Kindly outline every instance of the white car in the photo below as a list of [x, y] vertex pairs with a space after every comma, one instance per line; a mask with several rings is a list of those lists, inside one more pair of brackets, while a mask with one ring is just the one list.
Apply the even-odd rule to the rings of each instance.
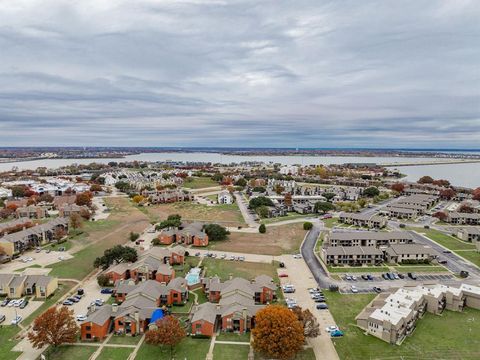
[[61, 262], [62, 261], [65, 259], [63, 256], [59, 256], [58, 258]]
[[327, 333], [331, 333], [331, 332], [339, 330], [338, 326], [334, 325], [332, 325], [327, 327], [326, 326], [325, 330]]
[[222, 254], [220, 258], [223, 259], [224, 259], [228, 256], [226, 254]]
[[352, 293], [358, 293], [358, 288], [357, 290], [356, 286], [352, 285], [351, 288]]
[[27, 262], [30, 262], [34, 260], [32, 257], [28, 257], [26, 258]]
[[86, 315], [77, 315], [76, 318], [77, 321], [86, 321], [87, 317]]
[[295, 259], [301, 259], [302, 257], [302, 255], [300, 254], [294, 254], [293, 257]]
[[351, 278], [353, 281], [357, 281], [357, 277], [352, 275]]
[[20, 316], [16, 316], [11, 322], [12, 325], [16, 325], [20, 323], [22, 321], [22, 317]]

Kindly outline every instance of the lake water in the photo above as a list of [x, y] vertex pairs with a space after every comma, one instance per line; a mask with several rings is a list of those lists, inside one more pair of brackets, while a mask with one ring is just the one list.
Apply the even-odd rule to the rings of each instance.
[[[164, 161], [169, 160], [183, 162], [193, 161], [200, 162], [207, 162], [227, 164], [247, 161], [270, 162], [288, 165], [298, 164], [302, 165], [321, 164], [366, 163], [389, 163], [420, 162], [428, 160], [435, 161], [440, 160], [433, 158], [377, 157], [331, 156], [251, 156], [225, 155], [218, 153], [149, 153], [127, 156], [123, 159], [51, 159], [6, 163], [0, 163], [0, 171], [10, 171], [15, 165], [19, 169], [35, 169], [39, 167], [55, 168], [72, 164], [106, 163], [113, 161]], [[470, 163], [468, 164], [428, 165], [398, 167], [400, 171], [407, 175], [407, 180], [414, 181], [424, 175], [445, 179], [458, 186], [473, 187], [480, 187], [480, 163]]]

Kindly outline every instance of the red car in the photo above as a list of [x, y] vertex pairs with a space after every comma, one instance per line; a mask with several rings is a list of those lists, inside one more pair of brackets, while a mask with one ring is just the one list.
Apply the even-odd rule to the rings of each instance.
[[283, 278], [288, 277], [288, 274], [283, 273], [278, 275], [280, 276], [278, 277]]

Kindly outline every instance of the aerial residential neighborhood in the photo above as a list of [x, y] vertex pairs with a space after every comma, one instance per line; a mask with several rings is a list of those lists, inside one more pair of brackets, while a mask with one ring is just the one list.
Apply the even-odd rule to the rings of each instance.
[[0, 360], [480, 360], [480, 0], [337, 1], [317, 0], [279, 1], [224, 0], [0, 0]]
[[[10, 330], [6, 344], [13, 358], [35, 358], [42, 355], [63, 357], [62, 352], [74, 354], [82, 348], [86, 358], [102, 358], [102, 351], [123, 353], [126, 359], [157, 353], [162, 358], [168, 357], [163, 347], [156, 347], [149, 338], [167, 322], [180, 333], [175, 350], [188, 359], [222, 358], [222, 349], [229, 349], [244, 359], [261, 356], [261, 351], [254, 345], [257, 325], [265, 312], [283, 309], [294, 316], [308, 312], [300, 348], [292, 351], [302, 358], [363, 358], [367, 345], [385, 352], [384, 343], [391, 344], [390, 354], [404, 354], [409, 343], [415, 344], [426, 336], [442, 337], [421, 329], [424, 323], [443, 328], [446, 314], [453, 319], [459, 332], [471, 331], [475, 323], [465, 321], [462, 314], [473, 317], [479, 311], [480, 247], [477, 226], [449, 221], [458, 214], [475, 214], [478, 189], [459, 188], [442, 180], [420, 178], [417, 182], [405, 181], [398, 176], [371, 166], [297, 166], [292, 174], [274, 164], [228, 165], [145, 163], [137, 170], [116, 164], [51, 170], [51, 174], [19, 171], [3, 173], [1, 186], [13, 194], [3, 199], [0, 245], [2, 260], [0, 275], [1, 314]], [[41, 314], [63, 308], [69, 309], [77, 334], [59, 347], [33, 345]], [[374, 181], [346, 186], [343, 171], [369, 175]], [[62, 184], [64, 191], [55, 186], [38, 193], [39, 183]], [[411, 216], [399, 216], [400, 209], [412, 211]], [[30, 208], [33, 214], [24, 216], [17, 215]], [[420, 359], [428, 351], [419, 349], [417, 355]], [[356, 357], [352, 344], [358, 347], [361, 355]], [[328, 173], [322, 179], [317, 176], [320, 171]]]

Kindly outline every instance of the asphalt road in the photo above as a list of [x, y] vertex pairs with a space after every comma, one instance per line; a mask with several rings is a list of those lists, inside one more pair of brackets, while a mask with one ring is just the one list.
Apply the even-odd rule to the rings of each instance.
[[453, 252], [447, 253], [442, 253], [447, 249], [425, 236], [418, 233], [414, 231], [409, 231], [414, 237], [416, 243], [421, 243], [427, 245], [431, 247], [440, 254], [440, 257], [447, 260], [447, 264], [445, 265], [448, 269], [457, 274], [462, 270], [468, 271], [472, 277], [480, 277], [480, 272], [478, 268], [466, 262], [458, 256]]
[[303, 258], [310, 270], [318, 284], [319, 288], [328, 288], [333, 282], [329, 279], [328, 275], [324, 269], [315, 255], [314, 256], [315, 245], [321, 231], [324, 230], [324, 226], [323, 222], [319, 221], [313, 222], [313, 227], [308, 233], [301, 247], [301, 253]]

